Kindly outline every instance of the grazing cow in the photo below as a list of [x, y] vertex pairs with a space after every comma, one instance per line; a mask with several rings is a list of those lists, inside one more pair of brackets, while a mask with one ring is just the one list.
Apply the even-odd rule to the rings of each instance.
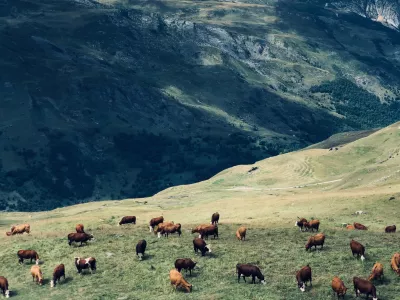
[[220, 216], [218, 212], [214, 213], [212, 215], [210, 224], [214, 225], [218, 225]]
[[392, 233], [396, 232], [396, 225], [390, 225], [392, 226], [388, 226], [385, 228], [385, 232], [388, 233]]
[[260, 281], [260, 283], [265, 284], [266, 284], [266, 282], [263, 275], [258, 267], [254, 265], [248, 264], [238, 264], [236, 265], [236, 269], [238, 276], [238, 282], [239, 284], [240, 280], [241, 275], [246, 283], [246, 281], [245, 277], [253, 276], [252, 277], [252, 284], [255, 284], [255, 278], [257, 277]]
[[187, 282], [183, 277], [182, 274], [175, 269], [172, 269], [170, 272], [170, 278], [171, 286], [172, 284], [175, 288], [175, 290], [179, 287], [184, 288], [187, 292], [191, 292], [192, 290], [192, 285]]
[[209, 234], [210, 235], [213, 235], [215, 240], [217, 236], [218, 238], [218, 226], [216, 225], [209, 225], [205, 227], [204, 227], [199, 230], [199, 236], [202, 238], [208, 239]]
[[361, 294], [366, 294], [367, 297], [366, 300], [371, 294], [373, 298], [373, 300], [377, 300], [378, 299], [376, 295], [376, 289], [374, 285], [370, 282], [366, 280], [357, 277], [353, 277], [354, 290], [356, 294], [356, 298], [357, 297]]
[[85, 259], [83, 259], [79, 257], [75, 257], [75, 265], [78, 271], [78, 273], [82, 275], [82, 270], [86, 269], [90, 269], [91, 273], [95, 272], [96, 270], [96, 260], [94, 257], [90, 257]]
[[353, 224], [355, 229], [358, 230], [367, 230], [367, 227], [365, 225], [358, 223], [354, 222], [354, 224]]
[[6, 235], [9, 236], [17, 234], [23, 234], [25, 232], [29, 234], [30, 232], [30, 225], [28, 224], [19, 224], [21, 225], [12, 226], [10, 230], [10, 232], [6, 232]]
[[391, 266], [394, 271], [399, 275], [400, 275], [400, 253], [395, 253], [392, 257], [391, 262]]
[[300, 231], [303, 231], [304, 224], [307, 223], [307, 219], [303, 218], [300, 218], [298, 217], [299, 220], [295, 222], [295, 226], [299, 227]]
[[86, 245], [87, 243], [87, 241], [94, 239], [93, 236], [93, 235], [85, 233], [71, 233], [69, 234], [68, 235], [68, 243], [71, 247], [72, 242], [76, 242], [79, 243], [80, 241], [80, 245], [78, 246], [82, 246], [84, 242]]
[[354, 225], [353, 225], [350, 224], [346, 226], [346, 229], [349, 230], [355, 230], [355, 229]]
[[373, 267], [372, 270], [372, 271], [368, 279], [368, 281], [371, 281], [375, 279], [379, 279], [382, 280], [383, 275], [384, 277], [383, 270], [383, 265], [380, 263], [376, 262]]
[[210, 246], [212, 245], [206, 243], [203, 239], [199, 238], [195, 238], [193, 241], [193, 244], [195, 253], [197, 253], [199, 249], [203, 257], [204, 255], [205, 257], [205, 253], [207, 252], [211, 253], [212, 252]]
[[337, 294], [338, 300], [340, 296], [341, 297], [344, 299], [346, 293], [348, 288], [346, 288], [342, 280], [338, 277], [334, 277], [332, 281], [332, 290]]
[[[162, 236], [161, 235], [161, 233], [164, 229], [164, 227], [168, 226], [172, 225], [170, 226], [174, 225], [174, 222], [162, 222], [155, 226], [156, 227], [152, 230], [154, 230], [154, 234], [159, 236], [158, 237]], [[166, 236], [166, 234], [164, 231], [164, 236]]]
[[161, 217], [152, 218], [149, 223], [150, 232], [152, 232], [153, 231], [155, 226], [156, 226], [164, 221], [164, 217], [163, 216], [159, 216]]
[[119, 225], [127, 224], [131, 223], [136, 224], [136, 216], [124, 216], [119, 223]]
[[[178, 234], [180, 237], [182, 233], [181, 230], [181, 224], [179, 223], [175, 224], [167, 224], [161, 227], [159, 226], [156, 228], [154, 232], [157, 233], [159, 239], [162, 235], [163, 235], [167, 237], [168, 239], [169, 234], [178, 233]], [[162, 224], [164, 224], [163, 222]]]
[[311, 269], [309, 265], [302, 267], [296, 274], [296, 278], [298, 286], [299, 289], [303, 292], [305, 292], [306, 288], [306, 284], [309, 280], [311, 287], [312, 285], [312, 273]]
[[20, 250], [17, 253], [18, 258], [19, 256], [19, 263], [22, 264], [25, 258], [26, 259], [30, 259], [31, 264], [33, 259], [34, 260], [35, 260], [37, 266], [39, 263], [39, 256], [37, 252], [33, 250]]
[[36, 282], [40, 285], [44, 284], [43, 283], [43, 276], [42, 272], [40, 268], [41, 267], [37, 265], [33, 265], [35, 266], [32, 266], [30, 271], [34, 282], [36, 279]]
[[3, 296], [6, 296], [4, 297], [8, 298], [10, 297], [10, 293], [9, 288], [8, 281], [5, 277], [1, 276], [0, 277], [0, 289], [2, 292]]
[[361, 260], [364, 261], [365, 259], [365, 247], [360, 243], [352, 239], [350, 243], [350, 247], [353, 255], [353, 257], [356, 253], [357, 257], [357, 258], [361, 256]]
[[64, 264], [57, 265], [53, 272], [53, 278], [50, 283], [51, 287], [55, 287], [58, 280], [59, 283], [61, 279], [61, 277], [63, 277], [65, 281], [65, 268]]
[[207, 224], [202, 224], [200, 225], [199, 225], [193, 229], [192, 228], [192, 232], [191, 230], [192, 234], [195, 233], [199, 233], [199, 238], [201, 238], [200, 231], [209, 226], [211, 225]]
[[194, 262], [192, 259], [188, 258], [183, 258], [181, 259], [177, 259], [175, 262], [175, 267], [180, 273], [182, 269], [185, 269], [186, 273], [189, 270], [191, 276], [191, 272], [195, 267], [197, 263], [198, 262]]
[[310, 249], [313, 245], [316, 251], [316, 246], [321, 246], [321, 250], [323, 247], [325, 239], [325, 235], [322, 233], [315, 235], [310, 237], [308, 240], [307, 244], [305, 246], [306, 251]]
[[241, 240], [245, 240], [246, 236], [247, 229], [245, 228], [247, 227], [241, 226], [241, 228], [240, 226], [236, 232], [236, 235], [237, 239], [243, 241]]
[[303, 225], [307, 231], [309, 230], [314, 231], [314, 229], [318, 232], [320, 224], [320, 221], [318, 220], [312, 220], [308, 222], [305, 222]]
[[136, 247], [136, 253], [140, 261], [141, 260], [145, 257], [144, 256], [145, 252], [147, 244], [148, 243], [144, 240], [140, 240], [137, 244]]
[[76, 227], [76, 232], [79, 233], [85, 233], [84, 229], [84, 225], [82, 224], [77, 224]]

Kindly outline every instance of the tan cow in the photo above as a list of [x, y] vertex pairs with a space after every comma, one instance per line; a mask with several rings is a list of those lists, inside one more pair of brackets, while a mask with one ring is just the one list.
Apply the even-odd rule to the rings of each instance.
[[241, 226], [241, 228], [240, 226], [236, 232], [236, 235], [237, 239], [242, 241], [245, 240], [246, 236], [247, 228], [243, 226]]
[[187, 292], [191, 292], [192, 290], [192, 285], [190, 284], [183, 278], [182, 274], [175, 269], [172, 269], [170, 272], [170, 278], [171, 286], [172, 284], [175, 288], [176, 289], [179, 287], [184, 288]]

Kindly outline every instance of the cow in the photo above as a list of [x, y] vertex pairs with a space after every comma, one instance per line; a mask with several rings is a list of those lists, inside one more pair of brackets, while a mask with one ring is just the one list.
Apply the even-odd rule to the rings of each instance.
[[295, 226], [298, 227], [299, 227], [300, 231], [303, 231], [304, 225], [306, 222], [307, 224], [307, 219], [303, 218], [300, 218], [298, 217], [299, 220], [295, 222]]
[[[168, 239], [169, 234], [178, 233], [178, 234], [180, 237], [182, 233], [181, 230], [181, 224], [179, 223], [175, 224], [168, 224], [161, 227], [159, 226], [156, 228], [154, 232], [157, 233], [159, 239], [162, 235], [163, 235], [167, 237]], [[163, 222], [162, 224], [164, 224]]]
[[356, 254], [357, 256], [357, 258], [361, 256], [361, 260], [364, 261], [365, 259], [365, 247], [360, 243], [352, 239], [350, 242], [350, 246], [353, 256]]
[[37, 284], [42, 285], [43, 283], [43, 276], [42, 272], [40, 268], [41, 267], [37, 265], [33, 265], [35, 266], [32, 266], [30, 271], [34, 282], [36, 279]]
[[76, 233], [85, 233], [84, 229], [84, 225], [82, 224], [77, 224], [76, 227]]
[[366, 230], [368, 229], [365, 225], [355, 222], [354, 221], [353, 225], [356, 230]]
[[199, 230], [199, 237], [202, 238], [208, 239], [209, 234], [210, 235], [213, 235], [215, 240], [218, 236], [218, 226], [216, 225], [209, 225], [205, 227], [204, 227]]
[[80, 245], [78, 246], [82, 246], [84, 242], [86, 245], [87, 243], [87, 241], [94, 239], [93, 236], [93, 235], [85, 233], [71, 233], [69, 234], [68, 235], [68, 243], [71, 247], [72, 242], [76, 242], [79, 243], [80, 241]]
[[169, 273], [171, 285], [172, 285], [175, 287], [175, 291], [178, 287], [184, 288], [187, 292], [191, 292], [192, 290], [192, 285], [187, 282], [183, 277], [182, 274], [175, 269], [171, 269], [173, 270], [170, 270], [170, 275]]
[[368, 277], [368, 281], [371, 281], [377, 279], [383, 280], [382, 279], [384, 275], [383, 272], [383, 265], [381, 264], [382, 263], [376, 262], [373, 267], [370, 276]]
[[298, 287], [302, 292], [305, 292], [306, 288], [306, 284], [309, 280], [311, 287], [312, 285], [312, 272], [310, 267], [307, 263], [307, 266], [302, 267], [296, 274], [296, 278]]
[[236, 232], [236, 235], [237, 239], [241, 241], [245, 240], [246, 236], [247, 229], [245, 228], [247, 227], [242, 226], [241, 227], [240, 226]]
[[30, 234], [30, 225], [28, 224], [18, 224], [20, 225], [13, 226], [11, 227], [10, 232], [6, 232], [6, 235], [9, 236], [17, 234], [23, 234], [25, 232], [29, 234]]
[[144, 256], [145, 252], [147, 244], [148, 243], [144, 240], [140, 240], [137, 244], [136, 247], [136, 253], [140, 261], [141, 260], [145, 257]]
[[193, 244], [195, 253], [196, 253], [200, 250], [202, 256], [205, 256], [206, 252], [212, 253], [210, 246], [211, 246], [210, 244], [206, 244], [206, 243], [203, 239], [199, 238], [195, 238], [193, 241]]
[[385, 232], [388, 233], [395, 233], [396, 231], [396, 225], [390, 225], [392, 226], [388, 226], [385, 228]]
[[164, 221], [164, 217], [163, 216], [159, 216], [161, 217], [152, 218], [149, 223], [149, 228], [151, 233], [153, 231], [155, 226], [156, 226]]
[[395, 253], [392, 257], [391, 262], [391, 266], [394, 272], [398, 274], [399, 276], [400, 274], [400, 253]]
[[312, 220], [308, 222], [306, 222], [302, 225], [305, 227], [306, 231], [310, 231], [308, 230], [314, 231], [314, 229], [318, 232], [320, 224], [320, 221], [318, 220]]
[[85, 259], [83, 259], [79, 257], [75, 257], [74, 259], [75, 261], [75, 265], [78, 271], [77, 273], [81, 274], [82, 276], [82, 270], [86, 269], [90, 269], [91, 273], [95, 272], [96, 270], [96, 260], [94, 257], [90, 257]]
[[189, 258], [183, 258], [181, 259], [177, 259], [175, 262], [175, 268], [179, 271], [177, 272], [181, 272], [182, 269], [185, 269], [186, 273], [189, 270], [191, 276], [192, 269], [193, 270], [197, 264], [198, 263]]
[[238, 284], [240, 281], [240, 277], [242, 276], [244, 280], [245, 283], [246, 281], [245, 277], [253, 276], [252, 277], [252, 284], [255, 284], [255, 278], [257, 277], [260, 281], [260, 283], [265, 284], [266, 284], [266, 282], [263, 275], [258, 267], [254, 265], [248, 264], [237, 264], [236, 267], [236, 271], [238, 275]]
[[120, 220], [119, 225], [127, 224], [131, 223], [136, 224], [136, 216], [125, 216]]
[[[164, 222], [160, 223], [154, 227], [156, 228], [152, 229], [154, 230], [154, 234], [159, 236], [158, 237], [162, 236], [161, 235], [161, 233], [164, 229], [164, 227], [175, 225], [174, 224], [173, 220], [172, 222]], [[166, 234], [164, 231], [164, 236], [166, 236]]]
[[35, 260], [37, 266], [39, 263], [39, 256], [37, 252], [33, 250], [19, 250], [17, 253], [17, 255], [19, 259], [19, 263], [22, 264], [25, 258], [26, 259], [30, 259], [31, 264], [33, 259], [34, 260]]
[[207, 224], [202, 224], [200, 225], [199, 225], [193, 229], [192, 229], [191, 233], [193, 234], [194, 233], [199, 233], [199, 238], [201, 238], [200, 231], [205, 228], [211, 225]]
[[211, 220], [210, 224], [213, 225], [218, 225], [220, 216], [218, 212], [216, 212], [212, 214]]
[[370, 282], [367, 280], [362, 279], [357, 277], [353, 277], [354, 290], [356, 294], [356, 298], [357, 297], [361, 294], [366, 294], [368, 300], [368, 298], [371, 294], [373, 298], [373, 300], [377, 300], [378, 299], [376, 295], [376, 289], [374, 285]]
[[346, 293], [348, 289], [344, 284], [342, 280], [338, 277], [334, 277], [331, 284], [332, 288], [332, 289], [336, 294], [339, 300], [339, 297], [341, 297], [344, 299]]
[[62, 276], [63, 277], [65, 281], [65, 268], [64, 264], [57, 265], [53, 272], [53, 278], [50, 283], [51, 287], [55, 287], [57, 283], [57, 281], [60, 282]]
[[0, 289], [4, 297], [9, 298], [10, 296], [9, 286], [8, 281], [5, 277], [1, 276], [0, 277]]
[[325, 239], [325, 235], [322, 233], [315, 235], [310, 237], [308, 240], [307, 244], [305, 246], [306, 251], [310, 249], [311, 249], [314, 245], [315, 251], [317, 246], [321, 246], [321, 250], [323, 247]]
[[354, 225], [353, 225], [350, 224], [346, 226], [346, 229], [349, 230], [355, 230], [355, 229]]

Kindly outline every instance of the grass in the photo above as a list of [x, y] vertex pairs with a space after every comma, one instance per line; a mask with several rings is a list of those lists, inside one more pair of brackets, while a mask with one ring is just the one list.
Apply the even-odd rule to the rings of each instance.
[[[0, 213], [0, 232], [6, 232], [12, 224], [27, 222], [31, 224], [32, 234], [8, 237], [4, 234], [0, 234], [0, 275], [8, 277], [13, 298], [18, 299], [190, 299], [333, 299], [330, 283], [334, 276], [340, 276], [349, 289], [347, 299], [355, 299], [351, 284], [353, 276], [367, 277], [375, 262], [383, 262], [385, 278], [382, 282], [376, 282], [379, 299], [398, 299], [400, 278], [390, 268], [390, 257], [399, 250], [399, 234], [384, 234], [385, 226], [397, 223], [400, 194], [398, 163], [398, 123], [366, 137], [348, 144], [335, 151], [313, 149], [295, 152], [258, 162], [256, 171], [249, 175], [250, 166], [238, 166], [224, 171], [207, 181], [192, 185], [173, 187], [151, 198], [87, 203], [40, 213]], [[211, 214], [217, 210], [221, 215], [220, 239], [210, 241], [213, 253], [204, 257], [195, 254], [191, 243], [195, 236], [190, 233], [192, 227], [209, 221]], [[189, 257], [197, 261], [199, 266], [192, 276], [184, 275], [193, 286], [193, 294], [186, 294], [181, 291], [174, 291], [170, 285], [168, 276], [176, 258]], [[299, 232], [294, 223], [297, 217], [318, 218], [321, 222], [321, 231], [327, 235], [324, 250], [306, 252], [304, 246], [311, 233]], [[184, 235], [159, 239], [148, 231], [147, 224], [150, 218], [162, 215], [168, 220], [182, 223]], [[30, 264], [19, 265], [16, 254], [19, 249], [34, 249], [40, 254], [45, 281], [45, 286], [37, 286], [30, 277]], [[235, 270], [236, 263], [253, 263], [258, 265], [266, 276], [268, 285], [237, 283]], [[96, 240], [83, 247], [68, 246], [66, 236], [73, 231], [77, 223], [85, 224], [86, 231], [94, 235]], [[302, 293], [296, 288], [295, 271], [309, 263], [313, 271], [313, 287]], [[98, 262], [97, 274], [77, 275], [73, 262], [75, 256], [85, 257], [94, 256]], [[52, 289], [49, 284], [53, 268], [60, 263], [65, 263], [67, 280]], [[349, 244], [352, 237], [366, 246], [366, 261], [362, 262], [351, 256]], [[145, 261], [136, 259], [135, 246], [140, 239], [146, 239], [148, 244]], [[345, 231], [341, 223], [352, 223], [356, 221], [369, 227], [368, 231]], [[117, 226], [117, 222], [123, 215], [137, 215], [137, 225]], [[235, 231], [242, 224], [248, 228], [247, 241], [241, 242], [235, 239]], [[327, 184], [307, 185], [317, 180], [326, 180]], [[355, 216], [354, 211], [366, 211], [365, 215]], [[335, 169], [333, 176], [330, 170], [334, 165]]]

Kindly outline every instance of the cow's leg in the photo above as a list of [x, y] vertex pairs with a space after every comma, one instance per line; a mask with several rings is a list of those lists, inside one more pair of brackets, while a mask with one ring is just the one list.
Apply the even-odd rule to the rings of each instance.
[[255, 284], [255, 275], [252, 275], [252, 284]]

